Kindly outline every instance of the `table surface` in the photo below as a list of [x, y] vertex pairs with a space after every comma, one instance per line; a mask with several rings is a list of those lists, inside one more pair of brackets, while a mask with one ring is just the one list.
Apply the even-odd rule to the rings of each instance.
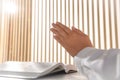
[[41, 77], [37, 79], [22, 79], [14, 78], [0, 77], [0, 80], [87, 80], [84, 76], [80, 75], [81, 74], [77, 72], [75, 73], [68, 73], [70, 74], [61, 73], [53, 74], [42, 77]]

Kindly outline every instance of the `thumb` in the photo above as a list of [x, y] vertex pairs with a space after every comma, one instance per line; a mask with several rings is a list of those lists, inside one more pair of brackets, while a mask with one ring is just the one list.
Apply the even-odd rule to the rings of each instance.
[[78, 33], [79, 33], [83, 32], [73, 26], [72, 27], [72, 31], [74, 31]]
[[77, 31], [77, 27], [76, 29], [73, 25], [72, 28], [72, 30], [75, 31]]
[[82, 35], [85, 35], [85, 33], [84, 33], [80, 30], [76, 28], [73, 26], [72, 27], [72, 31], [76, 32]]

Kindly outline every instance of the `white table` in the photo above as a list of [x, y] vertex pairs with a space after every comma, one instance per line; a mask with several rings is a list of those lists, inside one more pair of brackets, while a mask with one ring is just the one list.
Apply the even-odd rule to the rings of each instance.
[[79, 74], [81, 73], [75, 72], [77, 73], [72, 73], [68, 74], [62, 73], [54, 74], [42, 77], [41, 77], [37, 79], [22, 79], [14, 78], [10, 78], [0, 77], [0, 80], [88, 80], [83, 76]]

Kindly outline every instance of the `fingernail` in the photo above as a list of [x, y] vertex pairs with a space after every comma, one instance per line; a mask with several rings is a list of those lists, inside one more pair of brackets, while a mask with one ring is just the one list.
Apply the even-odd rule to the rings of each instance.
[[77, 29], [73, 26], [72, 25], [72, 29], [76, 30]]
[[59, 24], [61, 22], [56, 22], [56, 24]]
[[50, 28], [50, 32], [52, 29], [53, 28]]
[[51, 24], [54, 25], [54, 23]]

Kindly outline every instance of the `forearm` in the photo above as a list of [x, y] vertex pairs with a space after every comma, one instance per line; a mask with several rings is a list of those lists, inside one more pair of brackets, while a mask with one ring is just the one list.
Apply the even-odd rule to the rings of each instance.
[[112, 50], [114, 49], [106, 50], [102, 50], [88, 47], [84, 49], [77, 54], [74, 58], [75, 63], [81, 73], [87, 76], [88, 76], [90, 80], [92, 80], [94, 79], [90, 79], [90, 76], [91, 77], [97, 80], [104, 80], [102, 79], [109, 80], [107, 79], [112, 80], [110, 79], [118, 80], [114, 78], [118, 75], [120, 76], [119, 72], [120, 74], [120, 50], [116, 49]]

